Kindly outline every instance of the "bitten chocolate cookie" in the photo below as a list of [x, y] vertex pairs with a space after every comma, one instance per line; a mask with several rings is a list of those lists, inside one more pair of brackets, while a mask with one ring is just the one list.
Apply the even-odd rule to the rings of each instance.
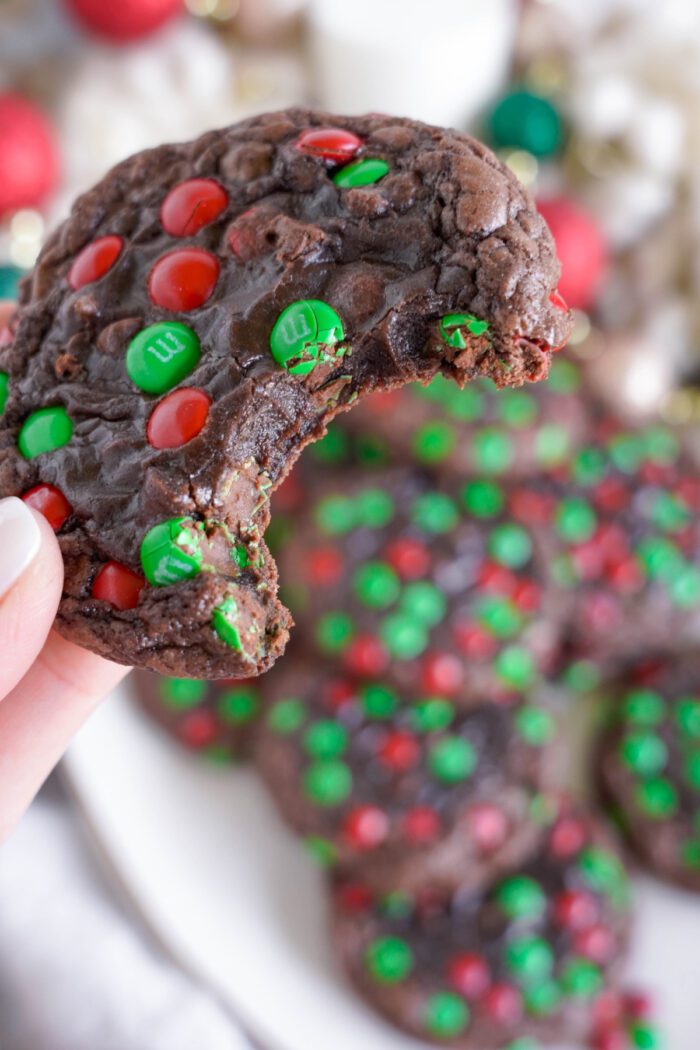
[[276, 571], [261, 538], [269, 519], [268, 497], [306, 443], [321, 435], [328, 419], [369, 391], [444, 373], [461, 383], [483, 373], [503, 385], [544, 378], [552, 352], [567, 340], [571, 318], [555, 292], [558, 268], [551, 237], [525, 190], [488, 150], [466, 135], [381, 115], [345, 119], [299, 109], [257, 117], [190, 142], [144, 152], [120, 164], [76, 204], [69, 219], [48, 242], [23, 289], [9, 347], [0, 352], [0, 495], [28, 495], [55, 523], [66, 564], [66, 583], [57, 623], [65, 636], [113, 659], [180, 676], [245, 678], [268, 668], [285, 646], [290, 617], [276, 599]]
[[490, 379], [478, 379], [461, 389], [438, 374], [428, 385], [414, 384], [367, 398], [347, 419], [347, 426], [359, 435], [373, 435], [377, 447], [391, 449], [439, 472], [454, 473], [460, 480], [472, 476], [490, 477], [536, 476], [564, 465], [580, 447], [589, 444], [596, 406], [576, 362], [559, 357], [554, 360], [548, 378], [533, 386], [523, 389], [498, 389]]
[[600, 769], [604, 793], [635, 851], [647, 866], [661, 877], [700, 892], [700, 671], [697, 655], [689, 653], [683, 656], [647, 658], [625, 669], [610, 692], [611, 708], [611, 725], [601, 744]]
[[360, 865], [363, 879], [375, 889], [451, 886], [468, 878], [476, 885], [522, 859], [534, 845], [540, 832], [533, 814], [539, 792], [548, 784], [548, 763], [556, 728], [550, 713], [533, 699], [500, 704], [488, 696], [451, 700], [421, 689], [399, 690], [381, 677], [360, 681], [331, 666], [288, 658], [259, 682], [266, 709], [256, 737], [255, 760], [283, 816], [324, 863], [346, 869]]
[[283, 592], [297, 620], [297, 642], [314, 658], [336, 659], [344, 670], [362, 679], [382, 676], [410, 694], [421, 688], [428, 695], [509, 699], [531, 692], [550, 663], [560, 638], [560, 627], [551, 613], [534, 553], [534, 536], [506, 513], [513, 493], [491, 479], [473, 479], [460, 486], [440, 486], [427, 474], [410, 466], [365, 474], [349, 472], [306, 489], [304, 512], [297, 512], [293, 534], [289, 535], [279, 556]]
[[210, 682], [184, 678], [174, 678], [136, 670], [130, 678], [137, 701], [146, 714], [172, 737], [186, 748], [216, 762], [234, 762], [248, 755], [256, 722], [260, 712], [259, 682]]
[[590, 816], [564, 811], [547, 832], [541, 850], [506, 877], [484, 889], [460, 888], [448, 895], [392, 893], [377, 897], [360, 879], [338, 881], [334, 893], [333, 937], [341, 962], [360, 994], [394, 1023], [417, 1037], [464, 1050], [501, 1050], [505, 1047], [530, 1047], [529, 1038], [550, 1042], [586, 1039], [594, 1033], [595, 1003], [613, 984], [626, 943], [630, 915], [628, 881], [616, 847], [603, 827]]

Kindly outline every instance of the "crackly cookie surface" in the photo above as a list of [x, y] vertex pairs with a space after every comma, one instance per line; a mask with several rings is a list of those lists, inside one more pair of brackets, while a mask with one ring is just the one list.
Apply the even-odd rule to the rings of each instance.
[[700, 674], [696, 655], [690, 652], [681, 655], [653, 657], [648, 656], [622, 670], [616, 683], [610, 687], [611, 724], [602, 741], [600, 755], [600, 770], [605, 794], [627, 837], [646, 865], [659, 876], [698, 892], [700, 888]]
[[7, 348], [0, 353], [0, 494], [31, 495], [55, 520], [66, 564], [66, 585], [57, 625], [66, 636], [116, 660], [198, 677], [248, 676], [270, 666], [285, 644], [290, 617], [276, 599], [276, 571], [261, 538], [269, 517], [267, 498], [305, 443], [321, 434], [329, 417], [369, 390], [444, 373], [462, 382], [482, 373], [511, 386], [546, 375], [551, 353], [567, 339], [571, 321], [555, 290], [558, 270], [551, 237], [523, 188], [489, 151], [466, 135], [381, 115], [345, 119], [298, 109], [257, 117], [189, 143], [150, 150], [122, 163], [80, 201], [43, 250], [33, 275], [25, 284]]
[[630, 903], [627, 877], [615, 845], [603, 826], [588, 815], [562, 810], [543, 834], [541, 849], [507, 875], [482, 889], [460, 887], [450, 893], [374, 893], [358, 876], [336, 883], [333, 928], [335, 947], [347, 973], [362, 996], [398, 1026], [423, 1039], [463, 1050], [498, 1050], [589, 1038], [597, 1028], [596, 1006], [611, 989], [626, 945]]

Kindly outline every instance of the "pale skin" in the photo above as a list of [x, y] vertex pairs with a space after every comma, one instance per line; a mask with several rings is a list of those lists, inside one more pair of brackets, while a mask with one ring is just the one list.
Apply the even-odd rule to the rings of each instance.
[[[7, 837], [66, 748], [71, 738], [103, 698], [123, 677], [128, 669], [105, 660], [76, 646], [58, 635], [52, 628], [63, 586], [63, 562], [55, 535], [42, 516], [32, 511], [40, 532], [38, 549], [30, 564], [0, 597], [0, 841]], [[11, 310], [10, 304], [0, 304], [0, 329]]]

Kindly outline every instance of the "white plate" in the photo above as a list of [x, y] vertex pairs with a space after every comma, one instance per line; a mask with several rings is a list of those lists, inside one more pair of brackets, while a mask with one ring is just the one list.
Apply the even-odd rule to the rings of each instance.
[[[211, 768], [179, 749], [142, 718], [129, 701], [128, 687], [120, 688], [77, 736], [65, 760], [66, 770], [102, 848], [136, 904], [168, 951], [225, 999], [250, 1030], [270, 1050], [414, 1050], [421, 1045], [395, 1032], [363, 1006], [343, 981], [335, 965], [325, 935], [325, 899], [321, 875], [280, 822], [253, 771]], [[666, 1036], [666, 1050], [697, 1050], [700, 1015], [700, 899], [643, 878], [637, 886], [638, 918], [630, 968], [631, 979], [653, 990]]]

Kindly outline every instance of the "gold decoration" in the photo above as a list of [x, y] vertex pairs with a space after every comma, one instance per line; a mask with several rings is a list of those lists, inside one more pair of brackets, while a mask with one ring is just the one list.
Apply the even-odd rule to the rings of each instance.
[[233, 20], [240, 10], [240, 0], [185, 0], [185, 4], [189, 12], [197, 17], [210, 19], [220, 22], [227, 22]]
[[539, 165], [536, 157], [532, 154], [524, 150], [511, 151], [501, 152], [501, 158], [509, 169], [513, 172], [522, 184], [529, 188], [533, 186], [537, 180], [539, 172]]
[[40, 251], [44, 232], [44, 220], [38, 212], [31, 209], [22, 209], [13, 215], [9, 224], [9, 253], [10, 261], [15, 265], [23, 269], [28, 269], [33, 266]]

